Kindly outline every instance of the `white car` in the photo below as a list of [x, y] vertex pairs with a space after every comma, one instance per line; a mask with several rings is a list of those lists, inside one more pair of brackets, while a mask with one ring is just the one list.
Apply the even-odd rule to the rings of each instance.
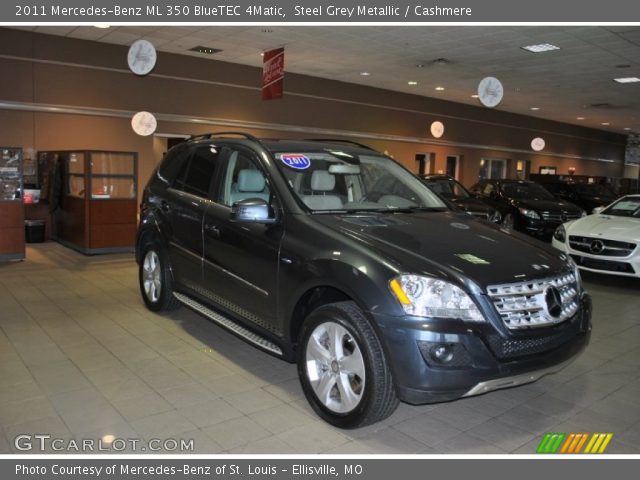
[[623, 276], [640, 277], [640, 218], [640, 195], [636, 194], [622, 197], [598, 213], [579, 219], [565, 223], [557, 228], [554, 233], [552, 243], [554, 247], [571, 255], [580, 269], [589, 271]]

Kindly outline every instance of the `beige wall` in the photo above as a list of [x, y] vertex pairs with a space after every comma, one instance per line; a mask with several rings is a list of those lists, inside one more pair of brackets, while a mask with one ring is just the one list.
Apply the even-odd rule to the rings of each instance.
[[[164, 150], [165, 140], [139, 137], [130, 129], [129, 112], [148, 109], [160, 118], [157, 132], [189, 134], [234, 129], [265, 137], [307, 138], [328, 136], [317, 133], [319, 129], [331, 129], [333, 134], [357, 135], [353, 139], [390, 154], [415, 171], [415, 152], [435, 152], [435, 171], [444, 170], [446, 155], [461, 155], [460, 179], [468, 186], [477, 180], [480, 158], [502, 158], [512, 160], [532, 160], [532, 174], [542, 165], [556, 165], [559, 173], [566, 173], [569, 167], [575, 167], [578, 174], [622, 176], [625, 172], [623, 163], [625, 136], [483, 108], [292, 74], [286, 74], [284, 99], [262, 103], [259, 90], [260, 70], [256, 68], [160, 52], [155, 72], [145, 77], [137, 77], [126, 69], [126, 47], [0, 28], [0, 101], [19, 102], [26, 108], [34, 104], [101, 109], [91, 115], [64, 113], [0, 110], [0, 144], [43, 150], [80, 148], [135, 151], [139, 153], [139, 174], [143, 185]], [[434, 141], [427, 130], [434, 119], [446, 124], [442, 142]], [[536, 154], [528, 148], [534, 136], [544, 136], [547, 146], [545, 150], [556, 155]], [[185, 123], [193, 116], [210, 124]], [[610, 163], [571, 157], [611, 159]], [[222, 125], [241, 121], [242, 127]], [[374, 139], [375, 135], [387, 135], [389, 139]], [[296, 132], [294, 127], [301, 127], [307, 131]]]

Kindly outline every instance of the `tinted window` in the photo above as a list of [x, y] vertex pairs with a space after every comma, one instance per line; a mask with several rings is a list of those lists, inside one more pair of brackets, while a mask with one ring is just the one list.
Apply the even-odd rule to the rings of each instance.
[[186, 165], [186, 159], [188, 158], [189, 148], [186, 144], [181, 144], [169, 150], [162, 161], [159, 167], [158, 172], [159, 177], [168, 183], [171, 184], [179, 174], [179, 172], [183, 172]]
[[215, 168], [215, 163], [218, 156], [218, 150], [214, 145], [198, 146], [191, 156], [188, 163], [185, 166], [184, 173], [180, 175], [176, 182], [175, 187], [191, 194], [206, 198], [209, 196], [209, 189]]

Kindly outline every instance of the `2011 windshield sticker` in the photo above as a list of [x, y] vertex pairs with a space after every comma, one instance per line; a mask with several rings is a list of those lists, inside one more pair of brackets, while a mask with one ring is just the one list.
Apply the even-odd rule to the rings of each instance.
[[283, 154], [279, 157], [283, 163], [289, 167], [300, 170], [303, 170], [309, 168], [311, 164], [310, 158], [302, 154]]

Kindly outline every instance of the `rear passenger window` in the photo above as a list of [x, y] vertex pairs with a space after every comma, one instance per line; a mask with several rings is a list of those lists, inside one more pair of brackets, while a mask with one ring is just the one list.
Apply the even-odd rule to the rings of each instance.
[[179, 177], [175, 184], [175, 188], [182, 190], [185, 192], [205, 198], [209, 198], [209, 191], [215, 168], [218, 155], [218, 149], [212, 145], [198, 146], [191, 156], [183, 172]]
[[164, 181], [170, 184], [172, 184], [176, 178], [184, 173], [187, 163], [186, 161], [189, 153], [189, 147], [185, 144], [180, 144], [169, 150], [158, 168], [158, 176]]

